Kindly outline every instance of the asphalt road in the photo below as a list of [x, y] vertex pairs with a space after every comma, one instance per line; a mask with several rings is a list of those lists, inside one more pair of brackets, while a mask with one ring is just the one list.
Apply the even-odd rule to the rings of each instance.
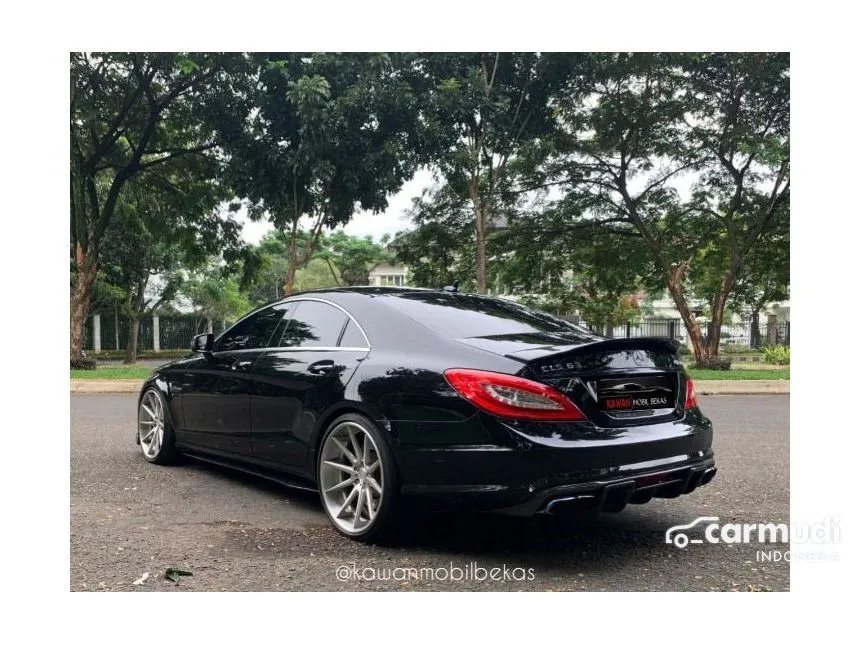
[[[431, 516], [417, 521], [397, 548], [363, 545], [341, 537], [328, 524], [315, 496], [196, 462], [176, 467], [158, 467], [145, 462], [134, 443], [135, 395], [72, 395], [71, 400], [71, 545], [70, 586], [72, 590], [164, 591], [187, 590], [645, 590], [662, 591], [709, 590], [789, 590], [789, 565], [784, 562], [757, 562], [760, 545], [692, 544], [683, 550], [664, 543], [665, 529], [707, 515], [719, 516], [721, 522], [789, 522], [789, 396], [704, 396], [702, 406], [715, 423], [718, 475], [710, 485], [674, 500], [659, 500], [588, 520], [554, 519], [541, 521], [485, 516]], [[168, 566], [193, 572], [177, 585], [162, 578]], [[150, 575], [142, 585], [131, 584], [145, 573]]]

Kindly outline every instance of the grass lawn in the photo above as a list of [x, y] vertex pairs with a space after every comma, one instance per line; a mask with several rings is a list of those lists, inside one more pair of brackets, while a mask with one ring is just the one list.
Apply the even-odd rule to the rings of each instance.
[[753, 369], [731, 369], [727, 371], [715, 370], [700, 370], [689, 368], [687, 369], [691, 376], [694, 380], [790, 380], [790, 369], [786, 367], [776, 369], [763, 369], [759, 370]]
[[153, 368], [145, 365], [131, 365], [127, 366], [100, 366], [95, 370], [70, 370], [70, 379], [145, 379], [151, 374]]

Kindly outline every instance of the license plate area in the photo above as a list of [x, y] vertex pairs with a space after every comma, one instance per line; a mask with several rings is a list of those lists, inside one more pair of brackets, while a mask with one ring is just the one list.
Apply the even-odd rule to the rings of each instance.
[[642, 376], [605, 379], [597, 381], [596, 388], [598, 405], [601, 410], [608, 413], [674, 408], [677, 400], [677, 375], [666, 375]]

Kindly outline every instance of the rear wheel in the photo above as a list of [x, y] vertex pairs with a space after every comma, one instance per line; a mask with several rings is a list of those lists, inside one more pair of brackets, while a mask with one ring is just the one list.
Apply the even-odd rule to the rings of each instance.
[[166, 408], [166, 404], [163, 396], [156, 388], [150, 387], [144, 393], [140, 400], [138, 414], [138, 439], [145, 459], [151, 463], [162, 464], [172, 463], [176, 460], [177, 454], [173, 429]]
[[396, 523], [394, 510], [396, 505], [397, 485], [393, 456], [384, 436], [369, 419], [357, 414], [348, 414], [334, 420], [323, 438], [318, 459], [318, 481], [323, 507], [335, 528], [348, 537], [367, 541], [383, 539], [392, 535]]

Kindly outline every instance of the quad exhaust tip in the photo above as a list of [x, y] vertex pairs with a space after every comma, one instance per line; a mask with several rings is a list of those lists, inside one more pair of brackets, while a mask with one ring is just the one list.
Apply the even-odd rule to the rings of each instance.
[[540, 513], [553, 515], [564, 514], [576, 514], [595, 511], [614, 512], [622, 510], [628, 503], [643, 504], [656, 497], [672, 498], [691, 491], [710, 482], [716, 476], [717, 468], [712, 466], [704, 470], [695, 470], [690, 472], [686, 479], [667, 479], [657, 483], [636, 488], [633, 480], [605, 486], [604, 490], [554, 498], [545, 504]]

